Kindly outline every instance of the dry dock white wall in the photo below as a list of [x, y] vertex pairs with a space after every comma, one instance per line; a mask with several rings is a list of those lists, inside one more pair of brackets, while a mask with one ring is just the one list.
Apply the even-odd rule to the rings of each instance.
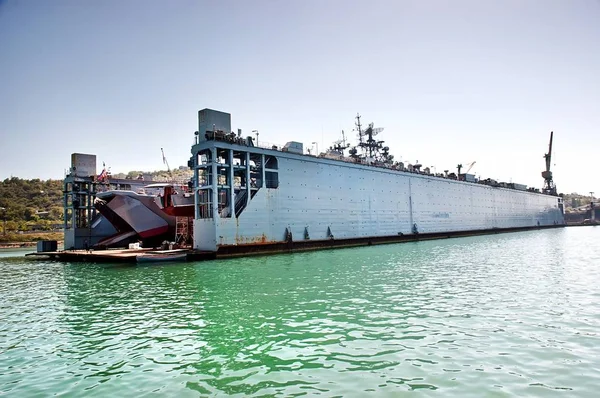
[[419, 233], [429, 233], [563, 224], [563, 217], [558, 207], [558, 197], [439, 178], [416, 174], [279, 152], [277, 156], [279, 165], [279, 188], [273, 189], [261, 188], [238, 218], [220, 218], [196, 221], [195, 235], [207, 237], [197, 248], [214, 251], [216, 245], [230, 245], [250, 243], [262, 243], [285, 240], [285, 232], [288, 227], [295, 241], [304, 240], [306, 229], [311, 240], [328, 238], [328, 228], [336, 239], [411, 234], [415, 224]]

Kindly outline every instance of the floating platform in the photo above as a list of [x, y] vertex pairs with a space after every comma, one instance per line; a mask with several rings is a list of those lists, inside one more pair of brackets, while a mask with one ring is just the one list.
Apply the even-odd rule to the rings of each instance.
[[365, 246], [443, 239], [526, 231], [555, 228], [564, 228], [565, 224], [542, 226], [463, 231], [439, 233], [371, 237], [348, 239], [308, 240], [300, 241], [288, 241], [220, 247], [217, 252], [188, 249], [161, 250], [157, 249], [129, 249], [85, 250], [74, 250], [30, 253], [26, 255], [47, 258], [53, 260], [71, 262], [119, 262], [130, 263], [143, 262], [140, 258], [152, 261], [160, 261], [161, 257], [166, 261], [202, 261], [235, 257], [254, 256], [307, 251]]
[[[169, 256], [176, 256], [177, 261], [187, 261], [190, 257], [191, 250], [185, 249], [166, 250], [146, 249], [110, 249], [106, 250], [71, 250], [59, 251], [37, 252], [26, 254], [28, 256], [59, 261], [70, 262], [105, 262], [134, 263], [138, 262], [138, 256], [148, 259], [149, 258], [156, 261], [160, 260], [161, 257], [171, 262], [174, 258]], [[214, 259], [216, 253], [194, 251], [193, 259], [196, 261]]]

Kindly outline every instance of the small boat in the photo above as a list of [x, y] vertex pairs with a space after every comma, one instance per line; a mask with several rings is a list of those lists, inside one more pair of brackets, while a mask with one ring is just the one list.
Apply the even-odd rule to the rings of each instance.
[[157, 251], [153, 252], [141, 253], [136, 256], [136, 260], [138, 263], [153, 262], [178, 261], [186, 261], [187, 257], [187, 252], [180, 250], [176, 250], [174, 251]]

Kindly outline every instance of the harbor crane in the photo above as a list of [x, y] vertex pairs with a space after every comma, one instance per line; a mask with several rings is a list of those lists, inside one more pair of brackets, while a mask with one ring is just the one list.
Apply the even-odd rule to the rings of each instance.
[[544, 155], [546, 166], [546, 170], [542, 172], [542, 176], [544, 179], [544, 186], [542, 192], [548, 194], [553, 195], [557, 194], [555, 185], [553, 181], [552, 172], [550, 171], [551, 163], [552, 150], [553, 138], [553, 131], [551, 131], [550, 136], [549, 148], [548, 153]]
[[467, 169], [465, 173], [465, 174], [469, 173], [469, 172], [473, 167], [475, 165], [476, 161], [474, 161], [472, 162], [467, 165]]
[[163, 162], [167, 167], [167, 170], [170, 177], [172, 177], [172, 174], [167, 160], [165, 156], [163, 148], [161, 146], [161, 151]]
[[[466, 165], [467, 168], [464, 174], [468, 174], [469, 172], [475, 164], [477, 162], [475, 161], [472, 162]], [[463, 167], [462, 163], [457, 165], [458, 175], [462, 174], [461, 173], [461, 170]]]

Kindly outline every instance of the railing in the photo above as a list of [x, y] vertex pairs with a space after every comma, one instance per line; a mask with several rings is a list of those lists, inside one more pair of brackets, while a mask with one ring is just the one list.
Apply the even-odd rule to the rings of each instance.
[[234, 209], [235, 207], [235, 216], [238, 217], [244, 209], [246, 206], [247, 190], [242, 190], [244, 191], [239, 191], [237, 195], [236, 194]]
[[283, 146], [274, 143], [262, 141], [257, 142], [259, 143], [254, 142], [255, 147], [260, 147], [258, 148], [273, 150], [282, 151]]

